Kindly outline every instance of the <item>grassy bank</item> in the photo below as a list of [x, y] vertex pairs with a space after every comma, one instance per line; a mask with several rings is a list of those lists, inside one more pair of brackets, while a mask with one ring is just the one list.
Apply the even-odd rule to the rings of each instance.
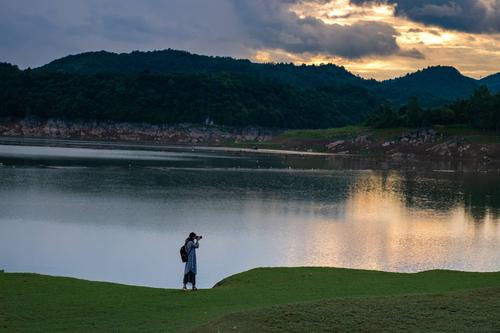
[[[388, 141], [393, 140], [415, 129], [402, 127], [392, 128], [374, 128], [363, 126], [348, 126], [346, 127], [338, 128], [307, 130], [292, 130], [284, 132], [281, 136], [277, 137], [276, 140], [291, 141], [307, 141], [316, 142], [342, 140], [348, 140], [353, 139], [360, 135], [366, 135], [371, 137], [377, 141]], [[459, 138], [465, 142], [470, 143], [500, 143], [500, 137], [499, 133], [488, 131], [484, 131], [460, 125], [438, 125], [430, 127], [443, 136], [443, 140], [455, 137]]]
[[303, 130], [289, 130], [275, 136], [264, 142], [232, 143], [239, 147], [247, 147], [256, 146], [261, 148], [331, 153], [341, 155], [352, 155], [382, 159], [387, 158], [405, 159], [421, 161], [455, 161], [466, 162], [468, 170], [497, 170], [500, 165], [500, 133], [492, 131], [484, 131], [461, 125], [450, 125], [446, 126], [435, 126], [423, 128], [375, 128], [363, 126], [350, 126], [339, 128]]
[[[467, 321], [454, 318], [468, 318], [476, 323], [479, 330], [486, 331], [499, 324], [497, 315], [500, 307], [500, 273], [471, 273], [447, 271], [433, 271], [411, 274], [329, 268], [273, 268], [269, 269], [256, 269], [224, 279], [217, 288], [196, 292], [138, 287], [32, 274], [0, 273], [0, 331], [101, 331], [118, 330], [173, 331], [288, 331], [323, 330], [334, 327], [342, 331], [364, 330], [368, 327], [398, 330], [402, 327], [420, 331], [429, 328], [429, 323], [437, 323], [447, 330], [468, 330]], [[380, 321], [380, 326], [370, 326]]]

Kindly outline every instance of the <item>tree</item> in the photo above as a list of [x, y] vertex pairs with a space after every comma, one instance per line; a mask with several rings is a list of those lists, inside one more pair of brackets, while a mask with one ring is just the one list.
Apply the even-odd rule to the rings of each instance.
[[479, 128], [483, 129], [494, 128], [495, 121], [494, 120], [494, 116], [493, 99], [488, 88], [486, 86], [482, 86], [477, 88], [474, 93], [470, 100], [470, 111], [473, 125]]
[[397, 114], [393, 110], [390, 106], [382, 105], [377, 109], [377, 111], [373, 113], [367, 121], [368, 125], [378, 128], [388, 128], [395, 127], [399, 126], [401, 120], [399, 118]]
[[411, 127], [417, 127], [422, 125], [423, 116], [423, 112], [419, 105], [417, 97], [412, 97], [408, 103], [407, 106], [406, 110], [407, 120], [407, 125]]

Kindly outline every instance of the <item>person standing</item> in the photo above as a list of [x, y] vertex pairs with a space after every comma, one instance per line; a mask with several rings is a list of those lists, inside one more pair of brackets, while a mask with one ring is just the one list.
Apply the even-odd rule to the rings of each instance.
[[183, 290], [187, 290], [187, 285], [189, 282], [192, 286], [192, 290], [195, 291], [197, 290], [196, 285], [197, 264], [196, 259], [196, 249], [199, 248], [199, 240], [202, 239], [202, 236], [198, 236], [193, 232], [191, 232], [185, 242], [185, 249], [187, 253], [188, 257], [187, 261], [185, 265], [183, 284]]

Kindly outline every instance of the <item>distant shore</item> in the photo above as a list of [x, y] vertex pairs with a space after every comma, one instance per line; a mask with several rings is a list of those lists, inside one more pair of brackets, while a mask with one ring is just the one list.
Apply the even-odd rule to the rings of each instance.
[[346, 155], [387, 158], [392, 160], [417, 161], [450, 161], [467, 163], [477, 170], [495, 170], [500, 168], [500, 135], [493, 132], [485, 132], [465, 127], [455, 126], [444, 126], [413, 129], [405, 128], [377, 129], [360, 126], [352, 126], [340, 128], [309, 130], [284, 130], [255, 127], [243, 127], [239, 128], [222, 126], [183, 124], [170, 126], [141, 123], [95, 122], [74, 122], [59, 120], [14, 119], [0, 119], [0, 142], [8, 142], [13, 140], [30, 142], [47, 139], [51, 142], [66, 140], [97, 142], [119, 145], [133, 144], [156, 148], [162, 146], [180, 145], [198, 150], [208, 149], [215, 150], [272, 153], [301, 154], [319, 154]]

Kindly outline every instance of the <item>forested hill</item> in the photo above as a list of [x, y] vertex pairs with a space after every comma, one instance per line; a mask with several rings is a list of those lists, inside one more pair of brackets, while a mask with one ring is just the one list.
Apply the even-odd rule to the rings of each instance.
[[484, 78], [479, 81], [480, 84], [483, 85], [487, 86], [490, 90], [491, 92], [495, 93], [500, 92], [500, 73], [496, 73], [496, 74], [491, 75]]
[[382, 102], [362, 87], [348, 85], [332, 88], [302, 89], [260, 77], [231, 73], [206, 73], [162, 74], [142, 73], [124, 74], [120, 73], [80, 74], [28, 70], [20, 71], [16, 66], [0, 63], [0, 117], [27, 117], [54, 118], [76, 120], [104, 120], [176, 124], [181, 123], [202, 123], [209, 119], [219, 125], [246, 126], [254, 125], [279, 128], [315, 128], [336, 127], [361, 121]]
[[492, 76], [488, 79], [480, 81], [464, 76], [453, 67], [437, 66], [424, 69], [400, 78], [379, 82], [372, 80], [367, 80], [352, 74], [343, 67], [330, 64], [311, 66], [287, 64], [269, 64], [253, 63], [248, 60], [235, 59], [228, 57], [215, 57], [192, 54], [188, 52], [169, 49], [168, 50], [144, 52], [139, 51], [119, 54], [102, 51], [98, 52], [90, 52], [64, 57], [39, 68], [35, 71], [44, 71], [83, 74], [111, 73], [134, 74], [149, 72], [159, 74], [197, 74], [230, 73], [268, 79], [302, 89], [307, 89], [355, 86], [364, 88], [379, 98], [383, 98], [396, 105], [403, 105], [412, 97], [417, 97], [422, 106], [437, 106], [454, 101], [458, 98], [467, 98], [473, 93], [474, 89], [483, 84], [488, 86], [494, 91], [498, 90], [499, 81], [498, 77]]
[[216, 57], [193, 54], [183, 51], [168, 49], [168, 50], [144, 52], [137, 51], [119, 54], [104, 51], [96, 52], [90, 52], [64, 57], [39, 68], [38, 70], [56, 72], [86, 74], [109, 73], [142, 73], [147, 72], [161, 74], [175, 74], [218, 73], [224, 72], [254, 76], [273, 79], [281, 83], [288, 84], [302, 88], [312, 88], [325, 86], [352, 85], [360, 85], [364, 86], [374, 84], [373, 80], [369, 81], [354, 75], [342, 67], [331, 64], [316, 66], [296, 66], [292, 64], [270, 64], [254, 63], [245, 59], [236, 59], [228, 57]]
[[403, 104], [413, 97], [417, 97], [421, 105], [426, 106], [437, 106], [453, 100], [469, 97], [474, 90], [479, 86], [478, 82], [474, 79], [462, 75], [458, 70], [453, 67], [445, 66], [435, 66], [418, 71], [399, 78], [384, 81], [375, 89], [386, 98], [396, 104]]
[[209, 119], [219, 125], [276, 127], [281, 128], [316, 128], [335, 127], [362, 122], [382, 104], [398, 107], [407, 103], [410, 98], [417, 97], [419, 104], [424, 107], [440, 106], [461, 99], [468, 98], [482, 82], [493, 87], [498, 86], [498, 75], [487, 78], [480, 82], [464, 76], [452, 67], [431, 67], [396, 79], [380, 82], [361, 78], [336, 65], [298, 66], [291, 64], [260, 64], [224, 57], [201, 56], [182, 51], [166, 50], [117, 54], [103, 51], [86, 53], [64, 57], [39, 68], [22, 70], [13, 65], [0, 63], [0, 117], [19, 117], [34, 116], [44, 118], [59, 118], [87, 120], [106, 120], [163, 123], [202, 123]]

